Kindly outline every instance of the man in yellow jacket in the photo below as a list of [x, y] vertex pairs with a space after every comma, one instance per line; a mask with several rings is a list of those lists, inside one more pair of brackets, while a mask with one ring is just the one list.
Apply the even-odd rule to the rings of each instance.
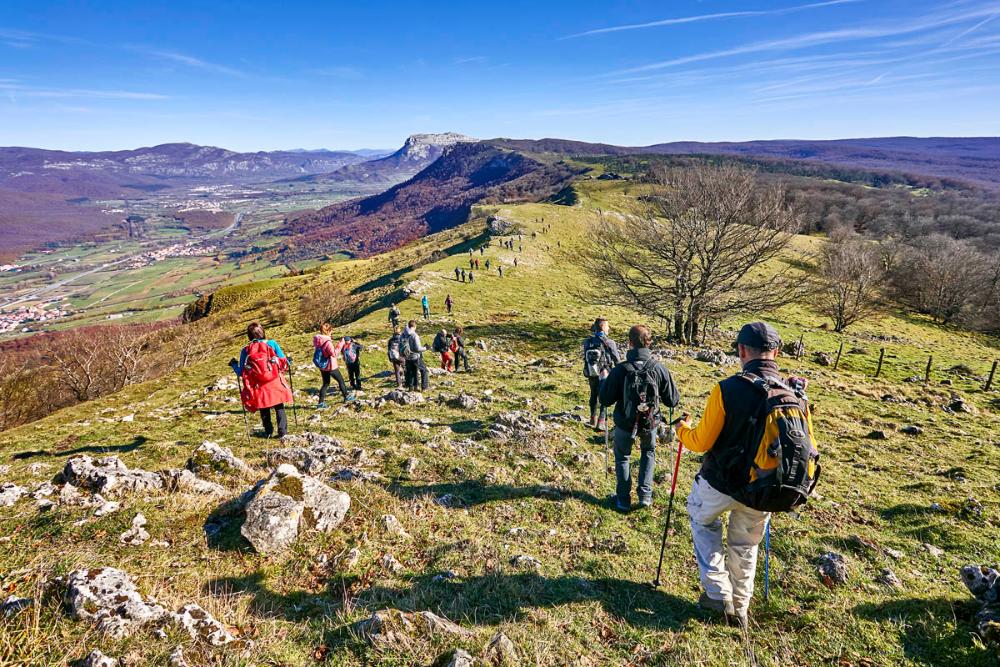
[[[699, 605], [708, 610], [724, 613], [745, 627], [750, 602], [753, 592], [758, 546], [764, 534], [770, 515], [750, 508], [734, 499], [733, 495], [748, 482], [745, 469], [742, 465], [754, 425], [751, 420], [760, 412], [762, 398], [751, 383], [735, 375], [720, 382], [712, 388], [701, 420], [695, 428], [686, 417], [676, 427], [679, 440], [687, 450], [706, 454], [687, 501], [696, 557], [703, 589]], [[780, 377], [776, 360], [781, 347], [780, 336], [769, 324], [758, 322], [743, 326], [736, 341], [743, 372], [760, 377]], [[721, 516], [730, 512], [725, 551]]]

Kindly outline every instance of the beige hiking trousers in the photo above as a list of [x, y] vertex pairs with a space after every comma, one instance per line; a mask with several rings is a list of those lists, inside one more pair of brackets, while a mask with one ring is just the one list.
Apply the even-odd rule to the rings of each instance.
[[[749, 508], [715, 489], [698, 474], [695, 479], [687, 504], [695, 551], [702, 586], [709, 597], [716, 600], [732, 600], [737, 613], [746, 614], [753, 594], [758, 545], [763, 537], [770, 514]], [[727, 548], [723, 551], [723, 532], [721, 515], [730, 512], [726, 538]]]

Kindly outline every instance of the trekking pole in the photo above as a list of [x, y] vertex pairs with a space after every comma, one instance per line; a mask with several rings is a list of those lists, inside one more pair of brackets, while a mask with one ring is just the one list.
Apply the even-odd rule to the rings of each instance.
[[294, 422], [297, 428], [298, 427], [297, 414], [297, 407], [294, 395], [293, 373], [292, 366], [292, 362], [291, 357], [287, 358], [288, 364], [289, 387], [292, 394], [292, 409]]
[[250, 437], [248, 419], [246, 409], [242, 399], [243, 387], [242, 378], [239, 376], [237, 376], [238, 380], [238, 385], [240, 392], [240, 403], [242, 411], [244, 421], [245, 425], [245, 431], [248, 447], [250, 444]]
[[606, 457], [605, 473], [606, 481], [609, 475], [610, 461], [609, 434], [609, 429], [607, 421], [607, 418], [605, 418], [605, 459]]
[[[661, 543], [661, 547], [655, 580], [651, 583], [654, 589], [660, 587], [660, 579], [665, 551], [666, 543], [670, 527], [673, 503], [676, 489], [683, 446], [678, 437], [678, 448], [673, 475], [666, 519]], [[684, 419], [683, 415], [680, 419]]]
[[770, 532], [771, 520], [769, 516], [765, 531], [765, 562], [764, 585], [764, 597], [765, 601], [769, 601], [769, 565], [770, 543]]

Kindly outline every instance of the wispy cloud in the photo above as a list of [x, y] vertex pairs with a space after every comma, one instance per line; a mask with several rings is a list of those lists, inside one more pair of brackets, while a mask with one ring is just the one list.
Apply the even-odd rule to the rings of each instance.
[[133, 91], [66, 88], [45, 88], [26, 86], [17, 83], [0, 80], [0, 91], [4, 91], [11, 97], [52, 98], [75, 98], [108, 99], [146, 101], [167, 100], [168, 96], [156, 93]]
[[620, 70], [610, 73], [616, 75], [655, 71], [682, 65], [713, 60], [740, 55], [773, 51], [788, 51], [836, 43], [874, 39], [917, 33], [987, 17], [1000, 12], [1000, 3], [992, 3], [985, 6], [953, 14], [940, 13], [913, 20], [809, 33], [782, 39], [754, 42], [731, 48], [698, 53]]
[[142, 47], [137, 47], [136, 50], [153, 57], [183, 65], [192, 68], [225, 75], [240, 77], [245, 77], [247, 73], [232, 67], [207, 61], [191, 55], [173, 51]]
[[568, 39], [624, 31], [684, 24], [735, 18], [769, 16], [781, 15], [832, 6], [858, 3], [866, 0], [826, 0], [826, 1], [769, 10], [749, 10], [714, 13], [666, 19], [642, 23], [613, 26], [590, 30], [565, 36], [559, 39]]
[[351, 66], [329, 66], [331, 67], [318, 68], [309, 70], [310, 74], [327, 77], [343, 79], [356, 80], [364, 78], [363, 72], [358, 68]]
[[464, 64], [484, 63], [488, 61], [488, 56], [471, 56], [469, 57], [461, 57], [455, 58], [454, 63], [459, 65]]

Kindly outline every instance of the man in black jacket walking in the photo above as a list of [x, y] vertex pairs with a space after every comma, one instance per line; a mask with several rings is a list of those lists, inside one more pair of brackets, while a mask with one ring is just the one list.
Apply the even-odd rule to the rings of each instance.
[[[641, 450], [637, 484], [637, 493], [640, 507], [649, 507], [652, 503], [657, 427], [663, 420], [660, 411], [660, 404], [673, 408], [679, 404], [679, 394], [669, 371], [653, 357], [649, 347], [652, 337], [649, 328], [643, 325], [635, 325], [629, 331], [629, 348], [624, 362], [614, 367], [600, 387], [600, 403], [604, 406], [615, 405], [614, 414], [615, 427], [613, 434], [616, 481], [615, 507], [620, 511], [628, 511], [631, 506], [631, 467], [630, 458], [635, 437], [639, 437]], [[635, 391], [643, 391], [651, 385], [655, 395], [638, 396]]]
[[606, 410], [602, 405], [598, 414], [599, 403], [598, 398], [601, 384], [607, 376], [610, 370], [621, 362], [621, 355], [617, 345], [609, 335], [609, 325], [608, 320], [602, 317], [597, 319], [592, 327], [592, 335], [584, 340], [583, 346], [584, 368], [584, 375], [588, 379], [590, 390], [589, 406], [590, 410], [590, 426], [600, 433], [606, 429]]

